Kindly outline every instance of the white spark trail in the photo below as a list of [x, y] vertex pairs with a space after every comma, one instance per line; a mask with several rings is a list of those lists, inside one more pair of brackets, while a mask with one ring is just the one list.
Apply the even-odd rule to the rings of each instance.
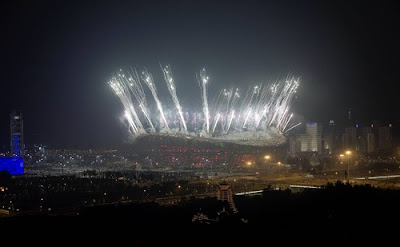
[[152, 133], [156, 132], [155, 128], [152, 122], [149, 114], [147, 105], [146, 100], [146, 96], [144, 92], [143, 88], [140, 82], [140, 78], [137, 72], [137, 71], [132, 69], [132, 73], [128, 72], [128, 77], [124, 76], [123, 78], [125, 78], [125, 83], [128, 85], [131, 92], [138, 102], [139, 106], [145, 117], [145, 119], [147, 123], [150, 127], [150, 132]]
[[183, 114], [182, 109], [177, 96], [175, 83], [173, 77], [172, 72], [169, 65], [168, 65], [163, 68], [161, 66], [162, 71], [164, 75], [164, 79], [167, 85], [167, 87], [171, 95], [176, 108], [177, 108], [181, 123], [183, 126], [185, 132], [187, 132], [187, 128], [185, 120], [183, 116]]
[[302, 124], [300, 123], [302, 122], [298, 123], [294, 125], [286, 130], [284, 131], [287, 132], [296, 127]]
[[289, 115], [287, 115], [284, 117], [283, 124], [280, 131], [283, 133], [285, 132], [285, 130], [287, 127], [290, 121], [293, 116], [293, 113]]
[[151, 92], [153, 97], [155, 101], [160, 114], [160, 116], [164, 124], [164, 128], [168, 131], [170, 131], [167, 120], [166, 120], [161, 102], [158, 97], [157, 89], [154, 83], [153, 78], [151, 73], [147, 72], [147, 70], [146, 70], [142, 72], [142, 79], [144, 82], [148, 87]]
[[249, 117], [252, 111], [251, 107], [248, 111], [243, 124], [242, 128], [245, 128]]
[[235, 115], [235, 112], [236, 111], [232, 110], [229, 121], [226, 132], [228, 132], [230, 128], [232, 121]]
[[209, 111], [207, 94], [208, 82], [209, 79], [207, 75], [206, 76], [206, 71], [204, 67], [200, 72], [200, 78], [198, 78], [198, 82], [201, 89], [202, 100], [204, 117], [205, 117], [205, 127], [203, 127], [203, 131], [205, 128], [206, 133], [209, 133], [210, 125], [210, 115]]
[[127, 120], [130, 127], [130, 129], [128, 130], [130, 130], [132, 134], [136, 134], [138, 131], [137, 127], [132, 118], [130, 113], [128, 112], [130, 111], [125, 111], [125, 117]]
[[215, 131], [215, 129], [217, 125], [221, 115], [219, 114], [218, 113], [214, 124], [213, 130], [212, 128], [212, 133], [216, 132]]
[[141, 134], [146, 133], [146, 132], [139, 118], [135, 109], [134, 108], [133, 104], [130, 104], [130, 110], [131, 116], [133, 116], [134, 121], [137, 126], [138, 130], [138, 134]]
[[108, 83], [110, 85], [114, 92], [119, 98], [125, 109], [125, 116], [131, 128], [132, 134], [137, 135], [144, 133], [145, 133], [145, 131], [142, 125], [132, 104], [132, 100], [129, 89], [127, 86], [124, 82], [124, 74], [122, 74], [122, 70], [120, 70], [120, 72], [115, 75]]

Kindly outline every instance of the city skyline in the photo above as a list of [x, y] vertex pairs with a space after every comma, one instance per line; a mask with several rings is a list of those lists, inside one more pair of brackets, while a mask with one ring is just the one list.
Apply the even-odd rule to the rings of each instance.
[[395, 8], [389, 3], [373, 2], [369, 3], [338, 1], [327, 3], [303, 1], [295, 3], [284, 2], [240, 1], [196, 1], [188, 3], [178, 1], [154, 2], [135, 1], [129, 4], [95, 4], [64, 2], [54, 2], [29, 3], [10, 1], [2, 8], [1, 26], [5, 34], [2, 43], [2, 92], [0, 112], [1, 145], [9, 145], [9, 114], [14, 110], [20, 110], [24, 113], [26, 144], [41, 143], [82, 147], [115, 145], [124, 142], [125, 130], [119, 119], [123, 111], [121, 105], [109, 89], [107, 83], [116, 70], [133, 66], [156, 71], [161, 63], [170, 63], [180, 90], [176, 92], [183, 102], [191, 102], [193, 96], [201, 93], [194, 73], [205, 67], [216, 89], [235, 84], [245, 89], [250, 84], [272, 81], [290, 74], [301, 77], [301, 82], [293, 108], [293, 112], [306, 120], [318, 122], [345, 119], [348, 108], [352, 108], [352, 118], [361, 121], [395, 121], [400, 119], [399, 109], [395, 107], [396, 92], [392, 87], [397, 79], [399, 48], [395, 37], [400, 23]]

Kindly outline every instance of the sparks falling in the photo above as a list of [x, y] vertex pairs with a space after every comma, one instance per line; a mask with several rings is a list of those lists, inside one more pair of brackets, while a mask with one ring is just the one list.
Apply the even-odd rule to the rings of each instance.
[[[181, 107], [175, 82], [170, 65], [161, 66], [163, 78], [175, 107], [164, 112], [164, 106], [159, 98], [157, 88], [151, 73], [145, 70], [138, 74], [135, 68], [123, 73], [122, 69], [115, 73], [108, 83], [123, 105], [125, 112], [125, 118], [130, 134], [134, 137], [148, 133], [180, 134], [190, 136], [197, 136], [222, 140], [267, 145], [269, 140], [277, 137], [282, 137], [284, 133], [300, 125], [300, 123], [292, 123], [293, 114], [289, 111], [301, 78], [288, 77], [284, 80], [279, 80], [272, 83], [265, 83], [249, 86], [245, 94], [241, 97], [240, 89], [235, 87], [221, 90], [213, 103], [209, 104], [208, 95], [208, 87], [211, 82], [204, 67], [196, 77], [200, 88], [200, 95], [202, 102], [202, 112]], [[146, 85], [152, 97], [147, 96], [142, 84]], [[155, 110], [150, 109], [155, 106]]]

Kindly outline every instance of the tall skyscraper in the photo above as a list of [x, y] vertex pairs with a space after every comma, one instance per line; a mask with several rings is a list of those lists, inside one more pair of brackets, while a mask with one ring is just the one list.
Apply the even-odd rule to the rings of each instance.
[[355, 127], [347, 127], [345, 128], [345, 132], [342, 136], [343, 149], [358, 150], [357, 133], [357, 128]]
[[297, 136], [293, 136], [289, 137], [289, 153], [293, 156], [297, 155], [297, 153], [301, 151], [301, 139], [302, 139], [301, 135], [295, 135]]
[[372, 130], [372, 127], [368, 126], [369, 127], [363, 127], [361, 128], [360, 143], [360, 147], [359, 151], [360, 151], [364, 153], [370, 153], [375, 151], [375, 138], [374, 134]]
[[391, 125], [389, 126], [383, 126], [378, 128], [379, 134], [378, 146], [380, 149], [391, 148], [392, 146], [392, 140]]
[[20, 175], [24, 173], [24, 167], [23, 160], [22, 156], [24, 147], [23, 136], [23, 129], [22, 114], [15, 111], [11, 113], [10, 118], [11, 139], [10, 143], [11, 145], [11, 150], [10, 157], [0, 157], [0, 172], [7, 172], [11, 175]]
[[323, 130], [323, 148], [325, 153], [327, 154], [331, 154], [335, 152], [337, 148], [337, 144], [338, 140], [336, 130], [336, 125], [334, 121], [332, 120], [330, 120], [328, 126], [324, 127]]
[[22, 113], [17, 111], [13, 111], [11, 114], [10, 119], [10, 132], [11, 136], [10, 140], [11, 144], [11, 156], [17, 157], [21, 157], [23, 155], [24, 149], [23, 127], [23, 122]]
[[312, 123], [307, 123], [306, 128], [306, 134], [301, 135], [301, 152], [316, 152], [320, 153], [322, 150], [322, 143], [321, 134], [322, 130], [321, 126], [317, 123], [311, 122]]

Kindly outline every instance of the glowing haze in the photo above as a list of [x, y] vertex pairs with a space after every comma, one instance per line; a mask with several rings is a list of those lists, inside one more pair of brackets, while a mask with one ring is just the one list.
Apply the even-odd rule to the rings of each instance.
[[[213, 101], [209, 102], [208, 89], [210, 79], [203, 67], [196, 76], [200, 88], [199, 93], [202, 103], [202, 109], [195, 109], [183, 108], [178, 96], [180, 90], [176, 86], [171, 67], [167, 65], [161, 67], [165, 85], [160, 81], [157, 86], [151, 73], [146, 70], [139, 73], [134, 68], [127, 71], [120, 70], [116, 72], [108, 83], [119, 98], [124, 108], [124, 120], [128, 126], [129, 132], [133, 138], [150, 133], [168, 135], [183, 135], [187, 137], [195, 136], [224, 141], [253, 145], [261, 145], [265, 146], [282, 144], [285, 140], [284, 133], [301, 124], [292, 122], [293, 113], [289, 111], [301, 79], [292, 76], [269, 83], [261, 83], [257, 85], [251, 85], [246, 89], [246, 93], [242, 94], [240, 89], [232, 86], [221, 90], [215, 97]], [[173, 103], [173, 107], [167, 107], [160, 100], [157, 87], [166, 86], [168, 90]]]

